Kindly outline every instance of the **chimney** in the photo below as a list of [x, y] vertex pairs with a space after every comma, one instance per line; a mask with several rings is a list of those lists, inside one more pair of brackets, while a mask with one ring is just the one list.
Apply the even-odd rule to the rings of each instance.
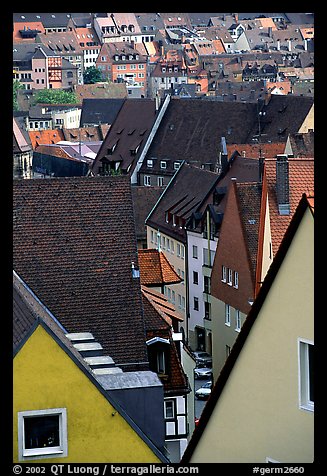
[[227, 171], [228, 165], [228, 155], [227, 150], [226, 141], [225, 137], [221, 137], [221, 144], [220, 161], [221, 169], [222, 173], [225, 173]]
[[276, 162], [276, 190], [278, 209], [280, 215], [290, 215], [289, 185], [289, 169], [288, 156], [283, 154], [278, 154]]
[[272, 38], [272, 27], [268, 27], [268, 37], [271, 38]]
[[238, 13], [233, 13], [233, 17], [236, 23], [238, 23], [239, 19]]

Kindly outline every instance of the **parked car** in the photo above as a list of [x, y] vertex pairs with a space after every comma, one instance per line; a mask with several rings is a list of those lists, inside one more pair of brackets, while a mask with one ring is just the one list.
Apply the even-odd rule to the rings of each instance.
[[212, 381], [208, 381], [201, 387], [197, 390], [196, 389], [195, 395], [197, 399], [208, 399], [211, 393], [212, 383]]
[[212, 378], [212, 368], [210, 367], [196, 367], [194, 370], [194, 377], [197, 379], [205, 378], [209, 379]]
[[208, 353], [204, 351], [194, 351], [193, 354], [195, 358], [196, 364], [198, 366], [202, 364], [204, 364], [208, 367], [212, 366], [212, 356]]

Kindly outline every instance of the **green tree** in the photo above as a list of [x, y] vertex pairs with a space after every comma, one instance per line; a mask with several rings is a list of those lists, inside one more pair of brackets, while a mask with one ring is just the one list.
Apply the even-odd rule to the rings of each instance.
[[17, 97], [17, 93], [18, 89], [24, 89], [24, 87], [22, 83], [21, 83], [16, 79], [14, 79], [13, 82], [13, 110], [17, 111], [18, 109]]
[[103, 78], [102, 73], [97, 67], [93, 66], [86, 68], [85, 73], [84, 71], [83, 76], [84, 84], [94, 84], [94, 83], [103, 81]]
[[33, 100], [34, 104], [40, 103], [49, 104], [73, 104], [77, 103], [77, 99], [74, 92], [67, 91], [59, 89], [41, 89], [34, 95]]

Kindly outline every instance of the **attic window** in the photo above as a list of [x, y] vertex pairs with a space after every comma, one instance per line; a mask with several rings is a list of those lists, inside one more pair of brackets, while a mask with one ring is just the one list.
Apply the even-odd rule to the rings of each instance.
[[57, 408], [53, 409], [18, 412], [18, 432], [19, 454], [19, 460], [22, 461], [28, 459], [39, 459], [45, 457], [63, 457], [67, 456], [67, 416], [65, 408]]

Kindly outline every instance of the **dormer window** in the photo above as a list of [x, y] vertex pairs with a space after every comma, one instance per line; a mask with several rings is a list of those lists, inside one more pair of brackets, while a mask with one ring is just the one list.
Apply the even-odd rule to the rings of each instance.
[[160, 161], [160, 168], [162, 169], [166, 169], [167, 168], [167, 164], [166, 161]]
[[178, 170], [179, 169], [181, 164], [179, 163], [181, 162], [174, 162], [174, 170]]
[[162, 72], [165, 73], [166, 72], [166, 68], [164, 67], [162, 67]]
[[152, 168], [153, 166], [153, 160], [151, 159], [147, 159], [147, 167]]

